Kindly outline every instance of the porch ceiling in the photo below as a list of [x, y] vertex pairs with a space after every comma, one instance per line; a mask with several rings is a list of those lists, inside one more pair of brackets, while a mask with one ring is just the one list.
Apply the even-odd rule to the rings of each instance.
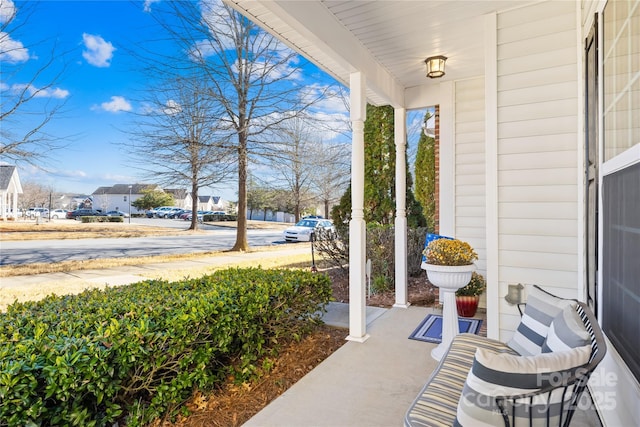
[[[418, 89], [424, 90], [443, 82], [464, 79], [484, 74], [484, 14], [531, 3], [530, 0], [477, 1], [433, 0], [414, 1], [292, 0], [258, 1], [252, 0], [223, 0], [276, 36], [347, 86], [350, 72], [363, 71], [367, 77], [369, 103], [399, 106], [404, 106], [405, 92]], [[445, 76], [439, 79], [425, 78], [424, 58], [435, 55], [444, 55], [448, 57]]]

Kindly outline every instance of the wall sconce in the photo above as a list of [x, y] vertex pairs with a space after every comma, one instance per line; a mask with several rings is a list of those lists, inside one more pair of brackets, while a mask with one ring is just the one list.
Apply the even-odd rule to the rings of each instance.
[[508, 294], [504, 297], [506, 301], [510, 304], [517, 306], [521, 316], [522, 314], [521, 305], [526, 304], [523, 293], [524, 287], [522, 284], [518, 283], [517, 285], [511, 284], [508, 285]]
[[430, 57], [425, 60], [427, 71], [425, 76], [432, 78], [437, 78], [441, 77], [445, 75], [445, 64], [447, 57], [441, 55], [437, 56]]

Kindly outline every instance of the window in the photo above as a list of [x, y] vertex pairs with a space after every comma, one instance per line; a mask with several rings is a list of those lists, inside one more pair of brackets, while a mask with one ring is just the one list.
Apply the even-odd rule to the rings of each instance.
[[640, 163], [604, 177], [603, 190], [603, 236], [603, 330], [640, 383], [640, 347], [637, 340], [640, 335], [640, 265], [640, 192]]
[[610, 0], [604, 10], [604, 46], [603, 55], [604, 77], [604, 160], [608, 161], [640, 142], [640, 77], [640, 0]]
[[640, 332], [640, 265], [640, 165], [640, 75], [640, 0], [608, 0], [603, 13], [603, 138], [604, 156], [602, 190], [602, 288], [602, 326], [608, 337], [635, 377], [640, 383], [640, 348], [637, 343]]

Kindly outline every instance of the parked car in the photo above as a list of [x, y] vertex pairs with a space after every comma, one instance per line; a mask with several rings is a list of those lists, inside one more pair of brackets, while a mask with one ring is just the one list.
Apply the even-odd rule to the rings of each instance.
[[[211, 211], [202, 211], [198, 210], [196, 214], [197, 216], [197, 220], [198, 222], [202, 222], [203, 221], [203, 217], [205, 214], [209, 214], [213, 212]], [[188, 221], [191, 221], [193, 214], [192, 216], [192, 212], [190, 212], [184, 219]]]
[[50, 215], [48, 215], [51, 219], [55, 219], [66, 218], [67, 212], [66, 210], [62, 209], [55, 209], [51, 211]]
[[311, 218], [301, 220], [293, 226], [284, 230], [283, 235], [285, 241], [310, 241], [311, 234], [320, 230], [324, 230], [332, 234], [335, 233], [335, 228], [331, 220]]
[[47, 218], [48, 218], [49, 210], [46, 208], [37, 208], [33, 207], [35, 208], [30, 208], [26, 211], [25, 215], [27, 218], [34, 219], [38, 217]]
[[114, 211], [109, 211], [104, 214], [107, 216], [116, 216], [125, 217], [129, 217], [129, 214], [121, 211], [113, 210]]
[[[182, 209], [178, 209], [168, 214], [167, 218], [175, 219], [180, 218], [180, 214], [181, 215], [187, 211], [188, 210]], [[188, 211], [188, 212], [191, 213], [191, 211]]]
[[72, 211], [68, 212], [66, 218], [80, 220], [80, 217], [85, 216], [105, 216], [105, 214], [99, 211], [90, 209], [79, 209]]
[[179, 210], [180, 208], [173, 206], [161, 206], [163, 207], [158, 207], [147, 211], [146, 216], [149, 218], [155, 217], [158, 218], [168, 218], [168, 216], [171, 212]]

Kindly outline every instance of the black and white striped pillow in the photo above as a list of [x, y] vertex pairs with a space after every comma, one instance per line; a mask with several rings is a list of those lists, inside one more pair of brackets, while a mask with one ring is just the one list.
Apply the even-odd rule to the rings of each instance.
[[[569, 377], [580, 367], [588, 362], [592, 347], [588, 345], [567, 351], [540, 354], [535, 356], [517, 356], [505, 353], [498, 353], [483, 349], [477, 349], [472, 367], [467, 377], [458, 405], [455, 426], [470, 426], [474, 427], [504, 425], [504, 420], [494, 397], [524, 394], [533, 392], [550, 384], [561, 386], [563, 380]], [[550, 400], [547, 393], [535, 397], [531, 408], [521, 405], [516, 407], [515, 425], [529, 425], [529, 414], [532, 414], [533, 426], [547, 426], [547, 411], [550, 411], [551, 421], [549, 425], [557, 425], [563, 397], [563, 389], [559, 388], [551, 394]], [[571, 397], [571, 389], [564, 395], [565, 405]], [[509, 419], [514, 415], [510, 413]]]
[[576, 310], [572, 307], [567, 307], [553, 319], [546, 338], [542, 347], [542, 352], [545, 353], [556, 351], [568, 350], [572, 348], [580, 347], [591, 344], [591, 337], [580, 317]]
[[512, 338], [507, 344], [511, 348], [523, 356], [530, 356], [542, 353], [542, 347], [548, 333], [549, 327], [554, 319], [566, 306], [576, 307], [575, 301], [559, 298], [549, 294], [534, 286], [529, 288], [529, 293], [526, 306], [520, 323]]

